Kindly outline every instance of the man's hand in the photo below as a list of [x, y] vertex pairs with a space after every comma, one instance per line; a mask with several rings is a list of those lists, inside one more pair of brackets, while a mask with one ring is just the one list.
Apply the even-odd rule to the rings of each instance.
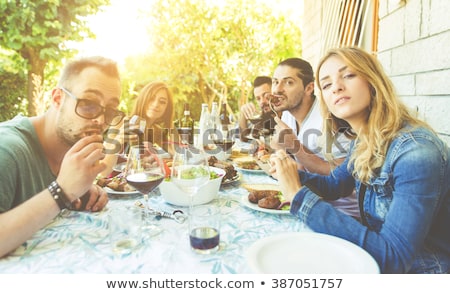
[[103, 139], [101, 135], [91, 135], [83, 138], [73, 145], [65, 155], [61, 164], [60, 170], [58, 174], [57, 181], [64, 192], [67, 196], [69, 201], [73, 202], [79, 198], [88, 191], [98, 174], [106, 168], [106, 164], [100, 161], [106, 156], [103, 152]]
[[255, 105], [252, 103], [247, 103], [243, 105], [242, 105], [240, 110], [242, 115], [243, 115], [245, 119], [249, 119], [260, 113], [256, 110], [256, 109]]
[[270, 143], [270, 148], [277, 150], [284, 150], [292, 154], [294, 154], [299, 151], [300, 144], [298, 139], [293, 130], [287, 125], [279, 118], [275, 117], [274, 119], [276, 123], [275, 130], [271, 138]]
[[96, 185], [92, 185], [90, 189], [81, 197], [74, 202], [73, 203], [73, 209], [76, 210], [81, 211], [83, 210], [95, 212], [100, 211], [105, 207], [109, 200], [106, 192], [100, 186]]

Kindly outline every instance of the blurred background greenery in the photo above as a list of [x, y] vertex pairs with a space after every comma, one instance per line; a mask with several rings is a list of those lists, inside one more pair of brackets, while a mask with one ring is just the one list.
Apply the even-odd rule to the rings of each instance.
[[[144, 21], [145, 33], [140, 36], [142, 42], [151, 44], [141, 53], [128, 55], [120, 65], [123, 90], [120, 108], [126, 112], [130, 112], [137, 94], [147, 82], [161, 80], [169, 84], [174, 94], [176, 117], [181, 116], [184, 102], [189, 102], [193, 119], [198, 120], [202, 103], [227, 102], [231, 113], [236, 114], [242, 104], [252, 99], [251, 84], [256, 75], [271, 75], [274, 68], [279, 61], [291, 56], [302, 57], [300, 21], [289, 17], [288, 8], [282, 6], [287, 0], [264, 1], [260, 0], [237, 0], [217, 1], [195, 0], [154, 0], [139, 13]], [[76, 56], [78, 52], [73, 43], [82, 44], [95, 37], [88, 22], [106, 9], [115, 0], [81, 0], [73, 1], [51, 0], [0, 0], [0, 122], [18, 114], [35, 115], [44, 112], [48, 106], [49, 92], [55, 85], [59, 75], [59, 71], [66, 60]], [[300, 9], [303, 5], [299, 0], [297, 6], [290, 6]], [[125, 42], [118, 37], [117, 43]]]

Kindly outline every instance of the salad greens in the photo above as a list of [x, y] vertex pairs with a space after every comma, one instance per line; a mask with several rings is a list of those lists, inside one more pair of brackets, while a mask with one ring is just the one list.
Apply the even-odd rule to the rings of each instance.
[[194, 178], [207, 176], [207, 172], [203, 168], [199, 167], [190, 167], [192, 168], [182, 170], [181, 173], [181, 179], [194, 179]]
[[[184, 170], [181, 175], [181, 178], [184, 179], [190, 179], [194, 178], [199, 172], [202, 175], [206, 174], [205, 173], [204, 169], [198, 168], [199, 167], [194, 167], [187, 170]], [[217, 173], [214, 171], [210, 171], [209, 176], [210, 174], [210, 180], [216, 179], [222, 176], [222, 175]], [[166, 177], [165, 181], [169, 181], [171, 180], [170, 177]]]

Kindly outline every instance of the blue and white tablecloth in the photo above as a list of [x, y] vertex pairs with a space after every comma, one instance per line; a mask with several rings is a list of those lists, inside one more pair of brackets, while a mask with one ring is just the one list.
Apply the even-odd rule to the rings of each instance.
[[[222, 212], [221, 247], [217, 253], [209, 255], [199, 255], [190, 250], [187, 222], [180, 224], [170, 219], [160, 219], [164, 230], [161, 234], [144, 241], [136, 251], [126, 256], [117, 256], [112, 252], [108, 237], [108, 225], [107, 221], [108, 209], [122, 205], [132, 205], [137, 200], [142, 200], [139, 195], [111, 198], [106, 208], [101, 212], [95, 213], [68, 211], [60, 215], [50, 224], [38, 232], [29, 240], [8, 256], [0, 259], [0, 273], [49, 273], [53, 274], [68, 273], [109, 273], [122, 274], [145, 273], [184, 273], [240, 274], [251, 273], [246, 258], [246, 250], [256, 241], [267, 236], [279, 233], [306, 230], [301, 223], [290, 214], [271, 214], [250, 209], [241, 203], [241, 198], [248, 196], [248, 191], [241, 187], [241, 183], [276, 183], [273, 179], [264, 174], [241, 172], [241, 181], [222, 187], [216, 200]], [[161, 197], [151, 198], [151, 204], [170, 211], [178, 208], [165, 203]]]

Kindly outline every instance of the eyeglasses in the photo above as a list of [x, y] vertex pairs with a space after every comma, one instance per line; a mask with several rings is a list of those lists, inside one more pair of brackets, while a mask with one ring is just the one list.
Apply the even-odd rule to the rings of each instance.
[[104, 114], [105, 123], [111, 126], [114, 126], [119, 124], [121, 120], [125, 117], [125, 113], [115, 109], [108, 107], [104, 107], [97, 103], [91, 100], [87, 99], [82, 99], [77, 97], [66, 89], [62, 87], [60, 89], [69, 96], [77, 101], [75, 109], [75, 113], [81, 117], [87, 119], [94, 119], [98, 117], [103, 114]]

